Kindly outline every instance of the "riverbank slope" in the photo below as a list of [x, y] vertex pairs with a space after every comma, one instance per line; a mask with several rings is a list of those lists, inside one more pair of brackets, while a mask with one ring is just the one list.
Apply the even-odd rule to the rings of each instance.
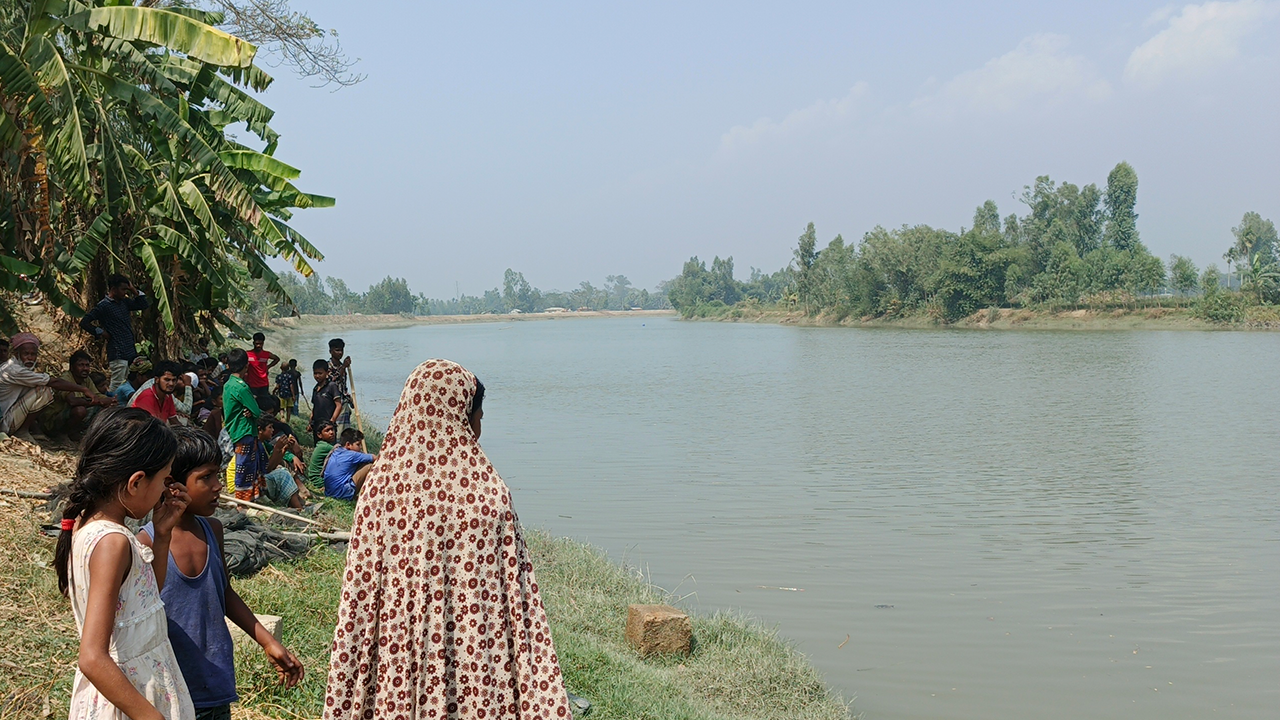
[[[627, 604], [670, 600], [634, 570], [615, 565], [594, 547], [534, 530], [527, 535], [568, 689], [594, 702], [593, 719], [760, 720], [783, 717], [810, 720], [835, 720], [849, 717], [844, 701], [827, 693], [821, 676], [800, 653], [759, 622], [735, 615], [694, 616], [695, 650], [690, 656], [640, 660], [623, 638]], [[0, 720], [66, 716], [79, 642], [68, 601], [58, 593], [52, 566], [53, 540], [40, 531], [49, 521], [42, 502], [0, 492], [0, 636], [6, 637], [6, 652], [0, 660]], [[283, 640], [307, 666], [307, 677], [298, 689], [283, 691], [259, 652], [237, 652], [239, 702], [232, 715], [240, 720], [317, 718], [321, 715], [329, 652], [346, 555], [323, 546], [298, 561], [272, 565], [253, 577], [235, 580], [237, 589], [255, 611], [284, 617]], [[36, 492], [65, 481], [74, 467], [75, 453], [66, 449], [48, 452], [13, 439], [0, 443], [0, 488]]]

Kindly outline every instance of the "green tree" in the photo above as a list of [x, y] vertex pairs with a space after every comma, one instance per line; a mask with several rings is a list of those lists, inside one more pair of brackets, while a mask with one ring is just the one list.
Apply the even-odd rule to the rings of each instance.
[[969, 315], [984, 307], [1000, 306], [1005, 298], [1009, 268], [1018, 266], [1010, 261], [1010, 255], [1000, 231], [999, 215], [994, 202], [988, 201], [975, 211], [973, 228], [959, 237], [955, 242], [946, 245], [935, 282], [936, 297], [945, 319], [953, 321]]
[[988, 200], [974, 212], [973, 229], [978, 232], [987, 235], [999, 235], [1001, 231], [1001, 220], [997, 204], [993, 200]]
[[1108, 175], [1104, 200], [1106, 221], [1105, 230], [1105, 239], [1108, 244], [1118, 250], [1130, 250], [1138, 244], [1139, 238], [1136, 226], [1137, 214], [1135, 210], [1137, 200], [1138, 180], [1135, 170], [1126, 162], [1120, 162]]
[[390, 314], [413, 313], [417, 303], [405, 279], [388, 277], [369, 288], [364, 297], [364, 306], [367, 312], [378, 314]]
[[1243, 293], [1251, 297], [1255, 304], [1263, 304], [1275, 302], [1280, 300], [1280, 269], [1273, 258], [1268, 258], [1262, 253], [1256, 253], [1242, 271], [1242, 282], [1241, 289]]
[[1199, 286], [1199, 271], [1192, 260], [1186, 256], [1171, 255], [1168, 265], [1169, 286], [1181, 296], [1187, 296], [1194, 292]]
[[299, 313], [304, 314], [326, 315], [332, 312], [332, 300], [326, 291], [323, 281], [318, 273], [305, 278], [291, 272], [286, 272], [280, 276], [280, 285], [286, 292]]
[[349, 314], [363, 311], [363, 298], [358, 294], [350, 290], [343, 279], [330, 276], [325, 281], [329, 287], [329, 294], [331, 298], [331, 306], [333, 314]]
[[742, 297], [740, 285], [734, 278], [734, 262], [731, 256], [723, 259], [717, 256], [713, 259], [710, 271], [711, 279], [710, 300], [717, 300], [727, 305], [731, 305], [737, 302]]
[[1140, 245], [1129, 253], [1129, 260], [1124, 278], [1124, 288], [1135, 296], [1152, 294], [1160, 290], [1165, 281], [1165, 270], [1162, 262], [1148, 252]]
[[607, 309], [620, 310], [630, 309], [637, 302], [643, 308], [643, 302], [639, 298], [636, 289], [631, 286], [631, 282], [623, 275], [610, 275], [606, 277], [605, 290], [608, 297]]
[[794, 252], [795, 273], [798, 292], [802, 304], [808, 309], [813, 280], [811, 270], [817, 258], [816, 241], [816, 232], [814, 223], [810, 222], [805, 231], [799, 238], [797, 248]]
[[508, 268], [504, 274], [502, 297], [507, 310], [519, 310], [523, 312], [534, 312], [540, 309], [541, 294], [533, 288], [521, 273]]
[[1245, 212], [1240, 225], [1231, 229], [1236, 242], [1225, 255], [1225, 259], [1244, 268], [1252, 265], [1255, 258], [1262, 255], [1264, 265], [1276, 260], [1278, 242], [1276, 228], [1273, 222], [1263, 218], [1257, 212]]

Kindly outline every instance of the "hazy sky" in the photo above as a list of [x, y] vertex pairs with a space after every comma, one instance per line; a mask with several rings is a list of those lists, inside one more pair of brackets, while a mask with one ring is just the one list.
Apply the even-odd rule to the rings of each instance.
[[368, 80], [339, 92], [313, 88], [281, 67], [264, 99], [278, 111], [272, 125], [284, 135], [277, 157], [303, 169], [300, 188], [338, 197], [337, 208], [300, 212], [295, 223], [328, 257], [317, 269], [361, 289], [388, 274], [407, 278], [412, 288], [438, 298], [495, 287], [508, 266], [522, 271], [536, 287], [565, 289], [621, 272], [643, 288], [674, 276], [689, 256], [733, 255], [741, 278], [754, 266], [771, 271], [785, 265], [806, 222], [816, 222], [821, 245], [839, 233], [853, 241], [875, 226], [924, 223], [954, 229], [970, 224], [974, 206], [993, 198], [1004, 214], [1026, 211], [1014, 198], [1039, 175], [1100, 187], [1116, 162], [1127, 159], [1139, 172], [1140, 237], [1156, 255], [1189, 254], [1199, 264], [1218, 261], [1231, 242], [1230, 229], [1247, 209], [1280, 220], [1280, 0], [1167, 5], [1157, 1], [808, 3], [604, 3], [514, 4], [293, 0], [324, 26], [334, 28]]

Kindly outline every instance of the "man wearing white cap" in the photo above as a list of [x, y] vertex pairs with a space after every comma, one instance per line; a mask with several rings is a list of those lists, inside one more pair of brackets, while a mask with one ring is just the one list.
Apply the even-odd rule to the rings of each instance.
[[31, 434], [30, 427], [35, 420], [37, 413], [53, 402], [53, 391], [76, 392], [92, 397], [99, 397], [95, 390], [34, 370], [38, 356], [40, 340], [32, 333], [18, 333], [10, 339], [12, 354], [10, 359], [0, 367], [0, 432], [13, 434], [26, 441], [33, 442], [37, 439]]

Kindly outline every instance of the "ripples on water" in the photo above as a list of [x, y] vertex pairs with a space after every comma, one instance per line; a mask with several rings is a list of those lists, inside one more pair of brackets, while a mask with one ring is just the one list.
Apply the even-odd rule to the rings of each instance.
[[[449, 357], [474, 370], [488, 386], [484, 446], [512, 488], [524, 523], [586, 540], [649, 571], [656, 583], [690, 596], [683, 604], [703, 610], [735, 606], [780, 626], [868, 718], [1271, 718], [1280, 716], [1280, 538], [1277, 528], [1279, 334], [1243, 333], [921, 331], [818, 329], [620, 318], [345, 332], [364, 408], [386, 419], [410, 370], [425, 357]], [[326, 336], [291, 341], [292, 346], [322, 353]]]

